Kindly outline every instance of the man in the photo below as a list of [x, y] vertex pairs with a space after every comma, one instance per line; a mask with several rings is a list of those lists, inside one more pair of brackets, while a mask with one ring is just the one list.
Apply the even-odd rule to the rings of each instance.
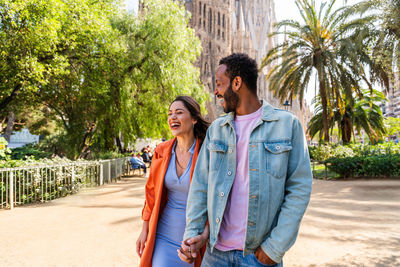
[[282, 266], [282, 257], [295, 241], [301, 220], [309, 201], [311, 191], [312, 177], [308, 151], [303, 129], [298, 119], [288, 111], [275, 109], [267, 103], [258, 99], [257, 92], [257, 81], [258, 71], [256, 62], [244, 54], [234, 54], [222, 59], [216, 73], [216, 89], [214, 93], [221, 103], [227, 115], [214, 121], [208, 130], [197, 162], [189, 192], [186, 217], [187, 222], [182, 247], [178, 252], [183, 260], [190, 261], [199, 254], [198, 248], [204, 243], [200, 236], [208, 219], [210, 229], [209, 242], [201, 266]]
[[144, 148], [140, 151], [142, 152], [141, 157], [143, 160], [143, 162], [151, 164], [150, 163], [150, 159], [147, 148]]
[[147, 170], [146, 166], [141, 157], [140, 158], [140, 154], [138, 152], [137, 154], [133, 153], [131, 158], [130, 160], [131, 168], [134, 169], [138, 169], [142, 168], [144, 170], [144, 174], [146, 177]]

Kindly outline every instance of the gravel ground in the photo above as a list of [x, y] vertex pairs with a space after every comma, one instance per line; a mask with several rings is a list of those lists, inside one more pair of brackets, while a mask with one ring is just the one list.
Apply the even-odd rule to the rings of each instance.
[[[0, 210], [0, 225], [1, 233], [0, 252], [0, 266], [138, 266], [138, 258], [135, 252], [135, 242], [141, 228], [140, 218], [144, 197], [145, 178], [137, 177], [125, 177], [122, 181], [93, 189], [87, 189], [78, 194], [46, 203], [18, 207], [13, 210]], [[294, 246], [284, 257], [284, 266], [400, 266], [400, 180], [365, 180], [343, 181], [325, 181], [315, 180], [310, 205], [301, 226], [298, 238]]]

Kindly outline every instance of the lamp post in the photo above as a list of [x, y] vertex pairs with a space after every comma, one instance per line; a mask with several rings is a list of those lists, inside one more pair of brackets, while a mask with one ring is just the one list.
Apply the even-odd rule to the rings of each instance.
[[286, 100], [283, 105], [285, 109], [285, 110], [289, 110], [288, 109], [291, 105], [292, 104], [288, 101], [290, 100]]

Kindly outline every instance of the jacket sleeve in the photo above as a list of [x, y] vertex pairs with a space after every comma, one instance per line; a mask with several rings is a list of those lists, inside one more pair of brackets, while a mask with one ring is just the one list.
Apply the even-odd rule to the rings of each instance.
[[292, 128], [292, 149], [289, 156], [287, 175], [285, 185], [285, 194], [278, 217], [277, 224], [272, 230], [270, 236], [260, 245], [264, 252], [275, 262], [280, 262], [285, 253], [294, 243], [297, 237], [298, 232], [301, 220], [304, 214], [310, 198], [312, 182], [312, 175], [307, 144], [301, 124], [297, 118], [294, 118]]
[[209, 142], [209, 132], [208, 130], [205, 139], [200, 150], [196, 165], [191, 182], [187, 201], [186, 216], [186, 226], [184, 235], [183, 240], [193, 237], [202, 233], [206, 224], [207, 220], [207, 190], [208, 186], [209, 166], [209, 151], [207, 147]]
[[[152, 212], [155, 202], [155, 178], [157, 170], [154, 170], [153, 167], [156, 164], [152, 164], [150, 170], [149, 176], [145, 187], [145, 200], [144, 207], [142, 211], [142, 220], [145, 221], [149, 221], [151, 216]], [[153, 159], [158, 159], [162, 156], [161, 155], [160, 153], [156, 147]]]

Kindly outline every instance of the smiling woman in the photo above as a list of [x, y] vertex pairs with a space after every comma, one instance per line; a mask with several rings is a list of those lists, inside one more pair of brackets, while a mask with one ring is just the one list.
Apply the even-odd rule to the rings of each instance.
[[[144, 208], [142, 213], [143, 225], [142, 231], [136, 243], [137, 252], [141, 258], [140, 266], [193, 266], [193, 259], [186, 262], [180, 260], [177, 251], [181, 245], [185, 228], [186, 204], [191, 178], [200, 148], [205, 136], [209, 123], [202, 117], [199, 104], [190, 96], [178, 96], [170, 105], [168, 113], [168, 124], [172, 134], [175, 138], [161, 144], [156, 148], [151, 167], [149, 179], [146, 184], [146, 199]], [[204, 245], [209, 236], [208, 225], [200, 236]], [[200, 266], [201, 256], [194, 261], [194, 266]]]

